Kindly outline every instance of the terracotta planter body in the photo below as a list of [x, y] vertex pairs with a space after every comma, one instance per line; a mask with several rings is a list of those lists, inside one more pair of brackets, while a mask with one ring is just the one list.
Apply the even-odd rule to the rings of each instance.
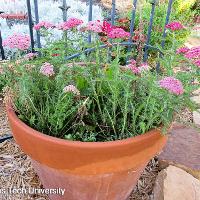
[[15, 139], [25, 153], [31, 157], [33, 165], [40, 178], [45, 188], [58, 188], [65, 189], [65, 193], [64, 196], [58, 195], [50, 195], [50, 198], [54, 200], [59, 200], [63, 199], [68, 200], [123, 200], [127, 199], [135, 185], [141, 173], [150, 159], [162, 149], [166, 142], [167, 137], [161, 135], [158, 130], [153, 130], [143, 135], [119, 141], [109, 142], [78, 142], [64, 140], [45, 135], [32, 129], [19, 120], [11, 107], [7, 106], [7, 113], [13, 133]]
[[20, 14], [22, 13], [16, 14], [8, 14], [2, 13], [4, 14], [0, 14], [0, 18], [10, 19], [14, 19], [23, 20], [28, 19], [28, 16], [25, 14]]

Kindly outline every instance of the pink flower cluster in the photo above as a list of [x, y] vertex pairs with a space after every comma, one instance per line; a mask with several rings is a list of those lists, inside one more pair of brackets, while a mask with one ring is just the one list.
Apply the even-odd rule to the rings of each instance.
[[72, 28], [77, 27], [79, 25], [83, 24], [83, 21], [79, 19], [75, 18], [71, 18], [69, 19], [65, 22], [63, 22], [59, 24], [58, 24], [57, 28], [60, 30], [68, 30]]
[[194, 47], [190, 49], [186, 47], [182, 47], [178, 49], [177, 48], [177, 53], [179, 54], [183, 54], [185, 57], [186, 58], [192, 61], [194, 64], [195, 65], [198, 67], [200, 67], [200, 46], [198, 47]]
[[177, 49], [176, 53], [179, 54], [184, 54], [190, 50], [188, 47], [182, 47], [178, 49]]
[[38, 54], [36, 53], [29, 53], [27, 54], [23, 57], [27, 60], [32, 60], [37, 57]]
[[105, 21], [103, 21], [103, 23], [99, 20], [95, 21], [90, 21], [87, 26], [87, 30], [88, 30], [98, 33], [103, 33], [108, 36], [108, 37], [113, 39], [116, 38], [125, 38], [130, 37], [130, 33], [125, 31], [124, 30], [124, 29], [113, 26], [107, 22]]
[[143, 63], [140, 65], [141, 66], [137, 68], [141, 71], [140, 72], [148, 71], [150, 68], [150, 67], [147, 63]]
[[198, 67], [200, 68], [200, 59], [199, 59], [195, 61], [194, 60], [194, 64]]
[[6, 46], [12, 49], [16, 48], [20, 50], [27, 50], [29, 48], [30, 44], [30, 37], [28, 35], [16, 34], [18, 33], [14, 34], [3, 41], [3, 46]]
[[149, 66], [147, 63], [142, 63], [138, 68], [136, 65], [136, 61], [133, 59], [129, 61], [130, 65], [129, 63], [127, 67], [135, 74], [139, 74], [145, 71], [148, 71], [150, 67]]
[[182, 83], [177, 79], [176, 79], [173, 77], [165, 77], [165, 78], [159, 81], [159, 85], [160, 87], [165, 89], [169, 91], [170, 93], [174, 94], [179, 95], [183, 94], [184, 91]]
[[40, 69], [40, 73], [44, 75], [49, 77], [54, 75], [55, 74], [54, 70], [54, 66], [49, 63], [45, 62], [41, 67]]
[[80, 95], [80, 91], [73, 85], [69, 85], [65, 87], [64, 86], [63, 92], [66, 93], [70, 93], [70, 92], [74, 94], [79, 96]]
[[180, 30], [184, 28], [184, 26], [179, 22], [175, 22], [177, 21], [173, 22], [172, 22], [166, 25], [166, 29], [167, 28], [173, 31]]
[[98, 21], [92, 21], [88, 22], [87, 26], [87, 30], [93, 31], [94, 32], [99, 33], [103, 32], [102, 27], [102, 22], [101, 24], [100, 20], [96, 20]]
[[130, 33], [125, 31], [121, 28], [115, 28], [113, 29], [108, 33], [108, 37], [113, 39], [116, 38], [125, 38], [130, 37]]
[[42, 21], [37, 24], [35, 25], [34, 26], [33, 28], [36, 30], [40, 30], [42, 28], [48, 29], [53, 28], [56, 26], [50, 22], [46, 21]]
[[196, 59], [200, 58], [200, 46], [198, 47], [196, 47], [192, 48], [185, 53], [185, 57], [189, 59]]
[[135, 74], [139, 74], [140, 72], [139, 68], [136, 66], [136, 61], [133, 59], [132, 59], [128, 62], [131, 64], [128, 64], [127, 68], [128, 66], [128, 70], [129, 69]]

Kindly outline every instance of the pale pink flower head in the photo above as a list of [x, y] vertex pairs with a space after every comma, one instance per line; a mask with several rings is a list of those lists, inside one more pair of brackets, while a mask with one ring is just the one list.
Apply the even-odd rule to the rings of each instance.
[[129, 63], [127, 66], [127, 68], [131, 70], [134, 74], [139, 74], [140, 73], [140, 69], [136, 66], [136, 61], [133, 59], [129, 60], [130, 65]]
[[98, 33], [99, 33], [103, 32], [102, 27], [102, 22], [101, 24], [100, 20], [95, 20], [97, 21], [92, 21], [88, 22], [87, 26], [87, 30], [92, 31]]
[[108, 37], [112, 39], [119, 38], [125, 38], [130, 37], [130, 33], [125, 31], [121, 28], [116, 28], [112, 29], [108, 34]]
[[55, 74], [54, 70], [54, 66], [49, 63], [45, 62], [41, 67], [40, 69], [40, 73], [44, 75], [49, 77], [54, 75]]
[[135, 74], [140, 74], [140, 69], [137, 67], [133, 65], [129, 64], [127, 67]]
[[195, 47], [191, 48], [188, 52], [185, 53], [185, 57], [189, 59], [196, 59], [200, 58], [200, 45], [199, 47]]
[[132, 59], [128, 61], [130, 64], [136, 66], [136, 60]]
[[181, 81], [173, 77], [165, 77], [165, 78], [159, 81], [159, 85], [160, 87], [165, 89], [169, 91], [171, 93], [176, 95], [180, 95], [184, 93], [183, 85], [182, 85]]
[[194, 64], [198, 67], [200, 68], [200, 59], [199, 59], [195, 61], [194, 60]]
[[172, 22], [166, 25], [166, 29], [167, 28], [173, 31], [180, 30], [184, 28], [184, 26], [179, 22], [173, 21], [175, 22]]
[[59, 24], [58, 24], [57, 28], [60, 30], [68, 30], [76, 27], [84, 23], [83, 22], [83, 21], [79, 19], [75, 18], [71, 18], [69, 19], [65, 22], [63, 22]]
[[73, 85], [66, 85], [68, 86], [64, 87], [63, 92], [66, 93], [72, 93], [79, 96], [80, 95], [80, 91]]
[[137, 68], [141, 71], [140, 72], [148, 71], [150, 68], [150, 67], [147, 63], [143, 63], [140, 65], [141, 66]]
[[23, 57], [27, 60], [32, 60], [37, 57], [38, 54], [36, 53], [29, 53], [27, 54]]
[[6, 39], [4, 40], [2, 44], [4, 45], [2, 46], [6, 46], [12, 49], [16, 49], [14, 48], [21, 50], [27, 50], [30, 46], [30, 37], [28, 35], [24, 35], [16, 33], [10, 36]]
[[190, 49], [187, 47], [182, 47], [178, 49], [177, 49], [176, 53], [179, 54], [183, 54], [187, 53]]
[[0, 66], [0, 75], [4, 73], [3, 67]]
[[46, 21], [42, 21], [37, 24], [35, 25], [34, 26], [33, 28], [36, 30], [40, 30], [42, 28], [48, 29], [53, 28], [56, 26], [50, 22]]

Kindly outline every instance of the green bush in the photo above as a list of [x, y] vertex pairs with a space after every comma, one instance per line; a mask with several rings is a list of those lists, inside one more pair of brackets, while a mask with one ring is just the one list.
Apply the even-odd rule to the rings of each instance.
[[[160, 45], [162, 41], [162, 36], [165, 23], [168, 5], [167, 1], [158, 2], [158, 5], [156, 5], [155, 13], [154, 17], [153, 26], [150, 43], [151, 45], [156, 46]], [[174, 1], [170, 18], [170, 21], [178, 21], [182, 23], [183, 25], [187, 26], [192, 23], [195, 12], [190, 9], [192, 5], [190, 5], [186, 9], [184, 6], [184, 12], [181, 11], [183, 10], [178, 9], [180, 6], [180, 1], [179, 0], [175, 1]], [[143, 31], [145, 35], [147, 35], [152, 6], [149, 1], [145, 1], [147, 2], [143, 4], [140, 14], [140, 9], [137, 9], [136, 14], [136, 20], [135, 25], [136, 29], [138, 29], [140, 16], [141, 15], [144, 25], [144, 29]], [[184, 43], [190, 33], [189, 29], [185, 30], [180, 33], [180, 31], [177, 39], [180, 44], [180, 45]], [[168, 49], [171, 47], [171, 42], [170, 37], [167, 37], [166, 40], [165, 48]], [[131, 10], [128, 14], [128, 18], [131, 19]]]

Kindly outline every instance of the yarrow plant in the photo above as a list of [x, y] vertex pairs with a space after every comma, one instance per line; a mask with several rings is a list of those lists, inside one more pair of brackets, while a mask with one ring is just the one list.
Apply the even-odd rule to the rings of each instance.
[[27, 60], [32, 60], [38, 56], [38, 54], [36, 53], [29, 53], [27, 54], [23, 57]]
[[[53, 45], [48, 46], [38, 52], [40, 56], [36, 56], [33, 54], [24, 55], [28, 59], [22, 59], [21, 62], [16, 62], [10, 68], [8, 64], [3, 67], [4, 81], [6, 78], [9, 87], [13, 94], [11, 101], [19, 118], [29, 126], [43, 133], [56, 137], [64, 139], [88, 142], [119, 140], [143, 134], [152, 129], [159, 128], [165, 133], [172, 123], [175, 114], [180, 112], [184, 108], [196, 109], [198, 107], [190, 100], [190, 95], [196, 88], [194, 81], [199, 80], [197, 71], [199, 62], [198, 60], [199, 50], [182, 48], [176, 51], [174, 48], [174, 55], [168, 58], [168, 54], [164, 55], [160, 73], [156, 73], [155, 68], [148, 63], [143, 63], [133, 59], [132, 56], [135, 52], [127, 56], [125, 47], [119, 44], [130, 37], [130, 33], [105, 21], [91, 21], [84, 28], [86, 32], [92, 34], [96, 39], [89, 44], [93, 52], [86, 53], [85, 48], [89, 45], [84, 42], [83, 38], [78, 38], [74, 40], [64, 37]], [[67, 33], [82, 37], [82, 29], [77, 27], [82, 25], [82, 20], [71, 18], [67, 22], [54, 26], [62, 31], [64, 36]], [[181, 61], [184, 59], [191, 59], [189, 65], [189, 71], [175, 73], [171, 68], [172, 58]], [[68, 54], [77, 50], [81, 56], [73, 60], [65, 61], [62, 56], [65, 55], [67, 49]], [[120, 59], [124, 56], [125, 58], [130, 57], [128, 64], [123, 64]], [[103, 36], [107, 42], [111, 38], [113, 42], [107, 45], [102, 40]], [[105, 49], [99, 48], [105, 45]]]
[[199, 47], [194, 47], [190, 49], [191, 48], [185, 47], [181, 47], [178, 49], [177, 50], [177, 54], [182, 54], [185, 58], [189, 60], [195, 65], [198, 67], [200, 67], [200, 47], [198, 46]]
[[108, 37], [113, 39], [118, 38], [128, 38], [130, 35], [131, 34], [125, 31], [121, 28], [115, 28], [108, 33]]
[[65, 87], [64, 87], [63, 91], [65, 92], [63, 93], [70, 93], [70, 92], [74, 94], [75, 95], [80, 95], [80, 91], [73, 85], [69, 85]]
[[8, 47], [11, 49], [16, 49], [24, 51], [25, 50], [29, 49], [30, 45], [30, 37], [28, 35], [16, 34], [18, 33], [14, 34], [10, 36], [6, 39], [3, 42], [3, 46]]
[[39, 24], [34, 25], [34, 29], [36, 30], [40, 30], [42, 28], [48, 29], [53, 28], [56, 26], [52, 23], [47, 21], [42, 21], [38, 23]]
[[42, 74], [49, 77], [54, 75], [55, 74], [54, 70], [54, 66], [49, 63], [45, 62], [41, 67], [40, 72]]
[[179, 30], [184, 29], [184, 26], [179, 22], [172, 22], [168, 24], [167, 23], [166, 28], [167, 28], [173, 31], [175, 31]]
[[159, 83], [160, 87], [165, 89], [167, 90], [173, 94], [178, 95], [182, 95], [183, 93], [184, 92], [182, 83], [177, 79], [173, 77], [165, 77], [165, 78], [159, 81]]
[[65, 22], [63, 22], [57, 25], [58, 29], [61, 30], [68, 30], [76, 27], [84, 23], [83, 22], [83, 21], [79, 19], [75, 18], [71, 18], [69, 19]]

